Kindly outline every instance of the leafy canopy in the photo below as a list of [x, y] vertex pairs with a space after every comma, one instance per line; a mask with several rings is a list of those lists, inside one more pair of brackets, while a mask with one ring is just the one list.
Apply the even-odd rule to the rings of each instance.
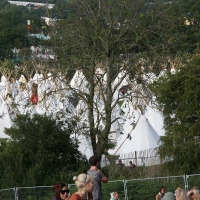
[[50, 185], [59, 180], [72, 182], [72, 177], [78, 170], [83, 171], [84, 167], [87, 167], [85, 158], [78, 150], [77, 146], [70, 137], [71, 128], [64, 130], [62, 122], [57, 122], [49, 117], [47, 116], [35, 115], [32, 117], [28, 115], [19, 115], [15, 120], [15, 125], [9, 129], [5, 130], [6, 134], [10, 136], [10, 140], [0, 147], [0, 164], [2, 172], [0, 176], [2, 188], [9, 187], [31, 185]]
[[179, 174], [184, 173], [197, 173], [199, 169], [200, 143], [199, 131], [200, 127], [200, 106], [199, 102], [200, 96], [200, 58], [197, 57], [191, 61], [191, 62], [180, 68], [176, 74], [169, 74], [159, 79], [152, 87], [152, 89], [155, 93], [158, 101], [162, 107], [165, 118], [165, 124], [166, 136], [162, 138], [163, 145], [160, 148], [160, 153], [163, 158], [172, 158], [171, 162], [167, 163], [167, 167], [172, 164], [174, 172]]

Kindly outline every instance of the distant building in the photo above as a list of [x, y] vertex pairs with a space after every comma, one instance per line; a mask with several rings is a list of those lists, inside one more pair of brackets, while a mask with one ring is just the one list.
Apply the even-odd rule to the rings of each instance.
[[13, 4], [19, 6], [26, 6], [30, 8], [32, 7], [36, 9], [42, 7], [48, 7], [46, 8], [51, 9], [56, 5], [54, 4], [42, 3], [30, 2], [16, 1], [7, 1], [11, 4]]

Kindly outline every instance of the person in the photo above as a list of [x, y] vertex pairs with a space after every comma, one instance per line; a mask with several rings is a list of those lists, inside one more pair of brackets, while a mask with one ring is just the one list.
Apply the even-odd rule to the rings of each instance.
[[52, 200], [56, 200], [56, 193], [59, 187], [59, 185], [62, 183], [56, 183], [53, 188], [53, 195], [54, 193]]
[[190, 200], [194, 200], [194, 193], [192, 191], [188, 191], [187, 195], [189, 199]]
[[68, 200], [70, 196], [69, 194], [69, 190], [67, 185], [64, 183], [56, 183], [53, 188], [54, 194], [54, 196], [52, 200]]
[[119, 160], [117, 166], [122, 168], [122, 167], [126, 166], [122, 163], [122, 160]]
[[158, 194], [156, 196], [156, 200], [161, 200], [161, 197], [162, 199], [165, 193], [165, 188], [163, 187], [161, 187]]
[[93, 197], [93, 200], [99, 200], [103, 197], [102, 196], [101, 181], [102, 183], [106, 183], [108, 182], [108, 178], [101, 172], [99, 168], [100, 166], [100, 164], [98, 158], [95, 156], [93, 156], [89, 158], [89, 161], [90, 169], [86, 172], [91, 175], [92, 178], [93, 176], [94, 181], [94, 185], [92, 193]]
[[86, 200], [91, 200], [93, 199], [92, 194], [92, 192], [94, 184], [93, 178], [88, 174], [86, 173], [85, 173], [78, 175], [78, 177], [76, 176], [73, 177], [73, 179], [75, 182], [76, 188], [77, 186], [78, 191], [72, 194], [70, 198], [70, 200], [83, 200], [88, 199]]
[[111, 199], [109, 200], [119, 200], [119, 194], [117, 192], [113, 192], [112, 195]]
[[170, 192], [168, 192], [164, 194], [164, 197], [160, 200], [176, 200], [175, 197], [174, 193]]
[[131, 162], [133, 161], [130, 161], [129, 164], [130, 164], [130, 168], [133, 169], [137, 166]]
[[176, 200], [189, 200], [189, 197], [188, 199], [187, 195], [183, 189], [176, 189], [175, 192]]
[[188, 193], [189, 198], [192, 200], [200, 200], [200, 192], [198, 188], [195, 187], [191, 189]]
[[175, 191], [176, 193], [177, 190], [181, 190], [182, 188], [181, 187], [177, 187]]

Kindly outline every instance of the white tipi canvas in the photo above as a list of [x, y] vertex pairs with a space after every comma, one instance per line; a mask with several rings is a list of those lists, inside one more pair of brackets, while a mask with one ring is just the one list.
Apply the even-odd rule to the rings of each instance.
[[156, 148], [161, 145], [160, 138], [160, 137], [153, 128], [147, 119], [144, 115], [141, 115], [135, 129], [132, 130], [129, 137], [126, 136], [128, 135], [123, 135], [125, 136], [121, 138], [120, 145], [118, 145], [118, 149], [116, 149], [116, 154], [125, 154], [137, 151], [139, 151]]
[[6, 129], [4, 128], [10, 128], [12, 125], [12, 121], [9, 114], [8, 109], [8, 107], [5, 101], [4, 103], [2, 100], [0, 107], [0, 138], [9, 138], [9, 136], [5, 134], [4, 130]]
[[149, 149], [153, 149], [159, 147], [161, 144], [160, 140], [160, 136], [157, 133], [153, 128], [147, 119], [144, 115], [141, 115], [139, 120], [136, 126], [132, 131], [130, 134], [130, 137], [126, 139], [126, 140], [119, 150], [118, 152], [121, 154], [129, 153], [132, 152], [145, 150]]

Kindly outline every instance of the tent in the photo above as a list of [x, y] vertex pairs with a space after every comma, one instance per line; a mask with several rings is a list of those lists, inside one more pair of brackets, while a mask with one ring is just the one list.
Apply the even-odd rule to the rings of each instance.
[[82, 154], [86, 156], [87, 160], [88, 159], [92, 156], [93, 156], [93, 150], [91, 144], [90, 139], [86, 137], [86, 136], [82, 134], [78, 135], [73, 134], [71, 137], [73, 140], [73, 138], [77, 140], [78, 142], [78, 149]]
[[125, 145], [122, 146], [119, 151], [121, 154], [128, 153], [131, 151], [139, 151], [148, 149], [157, 148], [160, 144], [159, 142], [160, 138], [159, 136], [153, 128], [146, 117], [143, 115], [141, 115], [135, 129], [132, 130], [130, 134], [130, 138], [126, 141]]
[[0, 138], [9, 138], [9, 136], [8, 136], [4, 133], [4, 129], [6, 128], [10, 128], [12, 125], [13, 124], [11, 119], [10, 116], [8, 109], [8, 106], [6, 102], [1, 99], [0, 102], [1, 100], [0, 107]]
[[157, 155], [157, 150], [155, 149], [161, 145], [160, 138], [160, 137], [151, 125], [145, 115], [141, 115], [138, 120], [136, 124], [135, 128], [133, 127], [129, 134], [124, 134], [115, 149], [111, 151], [109, 151], [109, 153], [113, 153], [120, 156], [120, 159], [124, 160], [124, 165], [128, 165], [129, 161], [132, 161], [138, 165], [149, 165], [153, 157], [157, 159], [159, 159]]

